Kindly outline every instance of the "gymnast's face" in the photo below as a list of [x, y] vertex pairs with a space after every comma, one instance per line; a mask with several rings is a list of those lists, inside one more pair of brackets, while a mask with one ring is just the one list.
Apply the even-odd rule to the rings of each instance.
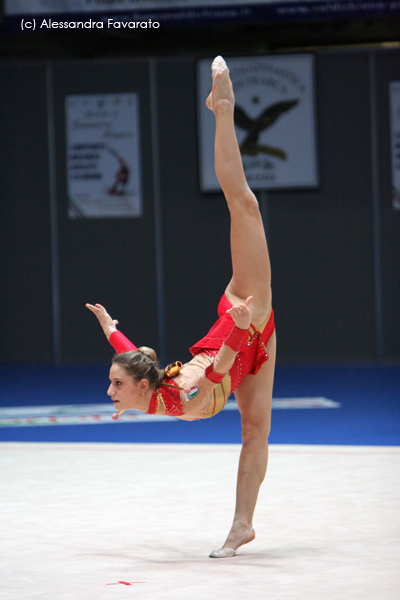
[[110, 384], [107, 393], [111, 398], [115, 406], [118, 411], [125, 410], [129, 408], [136, 408], [140, 402], [140, 398], [142, 397], [142, 391], [141, 382], [136, 382], [131, 375], [128, 374], [123, 366], [117, 364], [113, 364], [110, 369]]

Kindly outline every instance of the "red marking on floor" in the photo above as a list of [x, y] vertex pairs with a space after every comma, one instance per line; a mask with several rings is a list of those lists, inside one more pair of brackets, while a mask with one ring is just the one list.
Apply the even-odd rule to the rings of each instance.
[[119, 582], [112, 583], [108, 583], [105, 585], [116, 585], [121, 584], [129, 586], [133, 584], [140, 583], [147, 583], [143, 581], [140, 581], [126, 582], [124, 581], [117, 581]]

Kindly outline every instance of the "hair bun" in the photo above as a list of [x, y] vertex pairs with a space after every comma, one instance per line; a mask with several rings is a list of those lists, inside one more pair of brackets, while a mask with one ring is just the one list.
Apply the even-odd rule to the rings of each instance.
[[157, 362], [157, 356], [155, 350], [151, 348], [145, 346], [141, 346], [143, 347], [138, 348], [138, 351], [144, 354], [153, 361], [156, 362]]

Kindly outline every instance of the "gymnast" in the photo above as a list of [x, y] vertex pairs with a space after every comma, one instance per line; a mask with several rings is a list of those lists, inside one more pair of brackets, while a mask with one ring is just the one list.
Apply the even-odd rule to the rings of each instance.
[[234, 392], [241, 416], [242, 444], [237, 477], [236, 504], [233, 523], [223, 547], [210, 553], [211, 558], [233, 557], [240, 546], [253, 540], [255, 536], [252, 521], [260, 487], [266, 473], [268, 458], [268, 439], [270, 428], [272, 395], [276, 350], [276, 338], [272, 306], [270, 261], [263, 224], [257, 200], [247, 184], [234, 127], [234, 96], [228, 68], [222, 57], [218, 56], [212, 63], [212, 90], [206, 101], [207, 107], [214, 112], [216, 121], [215, 144], [215, 168], [217, 177], [226, 199], [231, 218], [231, 243], [232, 277], [218, 306], [219, 319], [204, 338], [190, 348], [193, 358], [186, 364], [174, 363], [165, 369], [159, 368], [154, 350], [146, 347], [137, 348], [117, 328], [118, 321], [114, 320], [100, 304], [86, 305], [96, 316], [107, 338], [117, 353], [112, 360], [108, 393], [118, 411], [117, 416], [129, 408], [157, 415], [167, 415], [188, 421], [212, 417], [223, 409], [230, 393]]

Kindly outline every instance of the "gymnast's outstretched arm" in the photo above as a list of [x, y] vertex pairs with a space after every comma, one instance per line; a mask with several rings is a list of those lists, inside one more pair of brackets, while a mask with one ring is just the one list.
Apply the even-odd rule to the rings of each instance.
[[87, 302], [86, 306], [97, 318], [107, 338], [107, 339], [114, 348], [118, 354], [132, 350], [136, 352], [137, 348], [122, 332], [117, 330], [118, 320], [112, 319], [105, 308], [101, 304], [92, 305]]

